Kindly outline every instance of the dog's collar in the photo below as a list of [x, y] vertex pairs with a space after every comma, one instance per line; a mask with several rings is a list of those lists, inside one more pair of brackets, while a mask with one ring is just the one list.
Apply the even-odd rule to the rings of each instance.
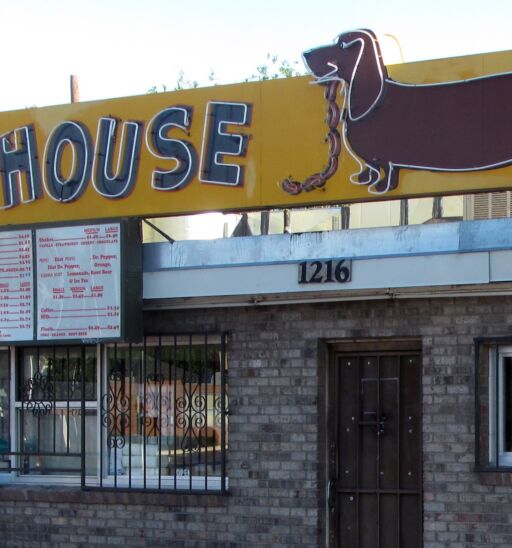
[[315, 75], [315, 79], [310, 83], [315, 84], [321, 84], [332, 81], [342, 81], [342, 79], [337, 75], [339, 68], [336, 64], [330, 62], [326, 64], [331, 67], [332, 67], [332, 71], [326, 73], [326, 74], [319, 77]]

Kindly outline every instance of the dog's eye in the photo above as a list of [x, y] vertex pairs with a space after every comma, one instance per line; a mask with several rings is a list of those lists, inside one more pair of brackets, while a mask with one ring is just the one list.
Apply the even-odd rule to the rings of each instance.
[[344, 49], [346, 47], [346, 43], [344, 42], [340, 42], [339, 45], [341, 49]]

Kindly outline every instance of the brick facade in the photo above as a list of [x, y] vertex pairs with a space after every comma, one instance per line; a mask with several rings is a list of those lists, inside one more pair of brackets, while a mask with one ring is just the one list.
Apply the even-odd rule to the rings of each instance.
[[0, 545], [8, 547], [61, 547], [118, 545], [131, 546], [280, 547], [295, 546], [325, 546], [324, 446], [325, 361], [319, 341], [339, 338], [420, 337], [423, 345], [423, 412], [424, 548], [511, 547], [512, 541], [512, 487], [508, 481], [493, 481], [474, 471], [474, 337], [512, 335], [512, 297], [477, 297], [471, 298], [350, 302], [146, 313], [147, 332], [210, 330], [232, 332], [228, 349], [229, 371], [229, 440], [228, 463], [229, 491], [228, 496], [86, 492], [71, 488], [0, 487]]

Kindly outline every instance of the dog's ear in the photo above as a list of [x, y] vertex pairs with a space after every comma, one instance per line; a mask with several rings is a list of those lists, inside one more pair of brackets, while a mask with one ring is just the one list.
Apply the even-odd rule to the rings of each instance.
[[357, 60], [355, 64], [351, 78], [348, 107], [350, 120], [355, 120], [359, 119], [366, 115], [378, 101], [383, 90], [383, 86], [386, 75], [386, 70], [381, 59], [380, 50], [377, 40], [371, 31], [359, 31], [353, 34], [355, 38], [348, 42], [344, 42], [344, 48], [358, 48]]

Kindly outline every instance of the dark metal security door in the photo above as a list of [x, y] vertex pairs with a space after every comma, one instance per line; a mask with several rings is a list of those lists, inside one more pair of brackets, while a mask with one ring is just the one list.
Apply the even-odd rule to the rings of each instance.
[[336, 346], [331, 354], [329, 386], [329, 483], [328, 487], [329, 525], [329, 545], [338, 548], [418, 548], [422, 546], [421, 407], [421, 356], [417, 342], [394, 343], [395, 348], [388, 342], [365, 351], [360, 345]]

